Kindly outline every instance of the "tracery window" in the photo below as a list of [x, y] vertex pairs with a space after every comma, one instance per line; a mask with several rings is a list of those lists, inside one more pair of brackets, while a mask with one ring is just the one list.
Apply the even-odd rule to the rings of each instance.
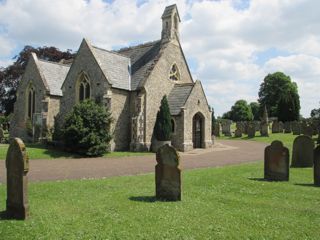
[[90, 84], [88, 78], [83, 74], [80, 79], [79, 86], [79, 90], [78, 88], [79, 94], [78, 93], [79, 97], [79, 101], [83, 101], [83, 100], [91, 98], [90, 97], [90, 93], [91, 89], [90, 88]]
[[33, 114], [35, 113], [35, 92], [33, 88], [31, 87], [28, 92], [28, 109], [27, 107], [28, 118], [31, 119], [33, 118]]
[[169, 78], [171, 80], [175, 81], [179, 81], [180, 79], [180, 75], [179, 70], [176, 64], [173, 64], [170, 71]]

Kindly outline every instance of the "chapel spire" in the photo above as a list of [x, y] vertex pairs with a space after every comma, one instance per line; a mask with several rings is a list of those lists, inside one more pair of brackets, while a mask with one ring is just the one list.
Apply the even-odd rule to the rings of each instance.
[[180, 18], [176, 4], [172, 4], [174, 5], [167, 6], [164, 11], [162, 17], [162, 32], [161, 39], [163, 43], [176, 39], [179, 40], [179, 25], [181, 21]]

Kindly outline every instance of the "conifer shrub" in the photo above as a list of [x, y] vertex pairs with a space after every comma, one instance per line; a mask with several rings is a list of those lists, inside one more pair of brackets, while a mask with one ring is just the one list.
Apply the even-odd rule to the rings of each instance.
[[172, 129], [171, 118], [170, 110], [168, 102], [166, 95], [162, 97], [160, 109], [159, 109], [157, 116], [154, 130], [155, 136], [158, 141], [167, 141], [171, 140]]
[[65, 145], [68, 150], [74, 152], [90, 156], [100, 156], [107, 152], [109, 144], [112, 138], [112, 135], [110, 131], [111, 121], [112, 123], [111, 113], [102, 106], [103, 105], [98, 104], [91, 100], [86, 100], [74, 106], [71, 112], [66, 116], [64, 126], [63, 133]]

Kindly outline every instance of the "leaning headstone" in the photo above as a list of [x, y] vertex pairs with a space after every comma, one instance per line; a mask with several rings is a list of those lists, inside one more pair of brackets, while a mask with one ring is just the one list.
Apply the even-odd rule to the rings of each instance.
[[279, 133], [280, 132], [280, 128], [279, 123], [278, 121], [273, 121], [272, 126], [272, 133]]
[[291, 133], [291, 122], [285, 122], [284, 125], [284, 133]]
[[297, 137], [296, 137], [293, 144], [292, 157], [291, 167], [312, 167], [313, 165], [313, 161], [314, 143], [312, 139], [308, 136], [302, 135]]
[[288, 148], [284, 147], [282, 142], [280, 141], [273, 141], [270, 145], [265, 148], [264, 163], [264, 177], [266, 180], [275, 181], [288, 181], [289, 179], [289, 152]]
[[314, 185], [319, 186], [320, 186], [320, 145], [319, 145], [315, 148], [314, 153]]
[[155, 168], [156, 176], [156, 198], [158, 199], [172, 201], [181, 201], [181, 170], [179, 166], [180, 158], [178, 152], [172, 147], [167, 144], [158, 149], [156, 156], [157, 164]]
[[248, 125], [247, 131], [248, 133], [248, 137], [250, 138], [254, 138], [255, 136], [256, 129], [255, 128], [255, 124], [253, 122], [249, 122]]
[[29, 164], [28, 157], [26, 152], [26, 148], [22, 140], [18, 138], [14, 138], [11, 143], [8, 150], [6, 159], [7, 177], [7, 195], [6, 210], [6, 214], [9, 218], [20, 219], [25, 219], [29, 216], [28, 193], [28, 183], [27, 174], [29, 170]]

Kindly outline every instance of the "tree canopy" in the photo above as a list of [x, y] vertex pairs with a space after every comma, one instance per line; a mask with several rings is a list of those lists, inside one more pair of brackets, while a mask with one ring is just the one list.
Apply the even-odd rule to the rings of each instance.
[[268, 113], [269, 117], [278, 117], [279, 120], [284, 121], [289, 121], [298, 120], [300, 111], [300, 98], [298, 92], [298, 88], [296, 83], [291, 81], [290, 77], [281, 72], [275, 72], [275, 73], [267, 75], [264, 80], [260, 86], [259, 92], [260, 114], [263, 112], [263, 107], [267, 105]]
[[5, 68], [0, 68], [0, 112], [8, 115], [13, 112], [13, 106], [16, 99], [16, 90], [22, 76], [25, 70], [31, 51], [37, 54], [38, 58], [50, 61], [57, 62], [63, 59], [67, 60], [75, 57], [71, 50], [61, 51], [55, 47], [41, 47], [35, 48], [31, 46], [25, 46], [21, 52], [16, 56], [14, 57], [15, 61], [14, 63]]
[[223, 115], [223, 118], [228, 119], [230, 119], [234, 121], [249, 121], [253, 120], [253, 116], [252, 111], [250, 106], [247, 102], [246, 100], [239, 100], [235, 102], [235, 103], [231, 108], [231, 110]]
[[260, 113], [260, 104], [257, 102], [251, 102], [250, 105], [253, 116], [253, 119], [257, 121], [259, 121], [261, 116]]

